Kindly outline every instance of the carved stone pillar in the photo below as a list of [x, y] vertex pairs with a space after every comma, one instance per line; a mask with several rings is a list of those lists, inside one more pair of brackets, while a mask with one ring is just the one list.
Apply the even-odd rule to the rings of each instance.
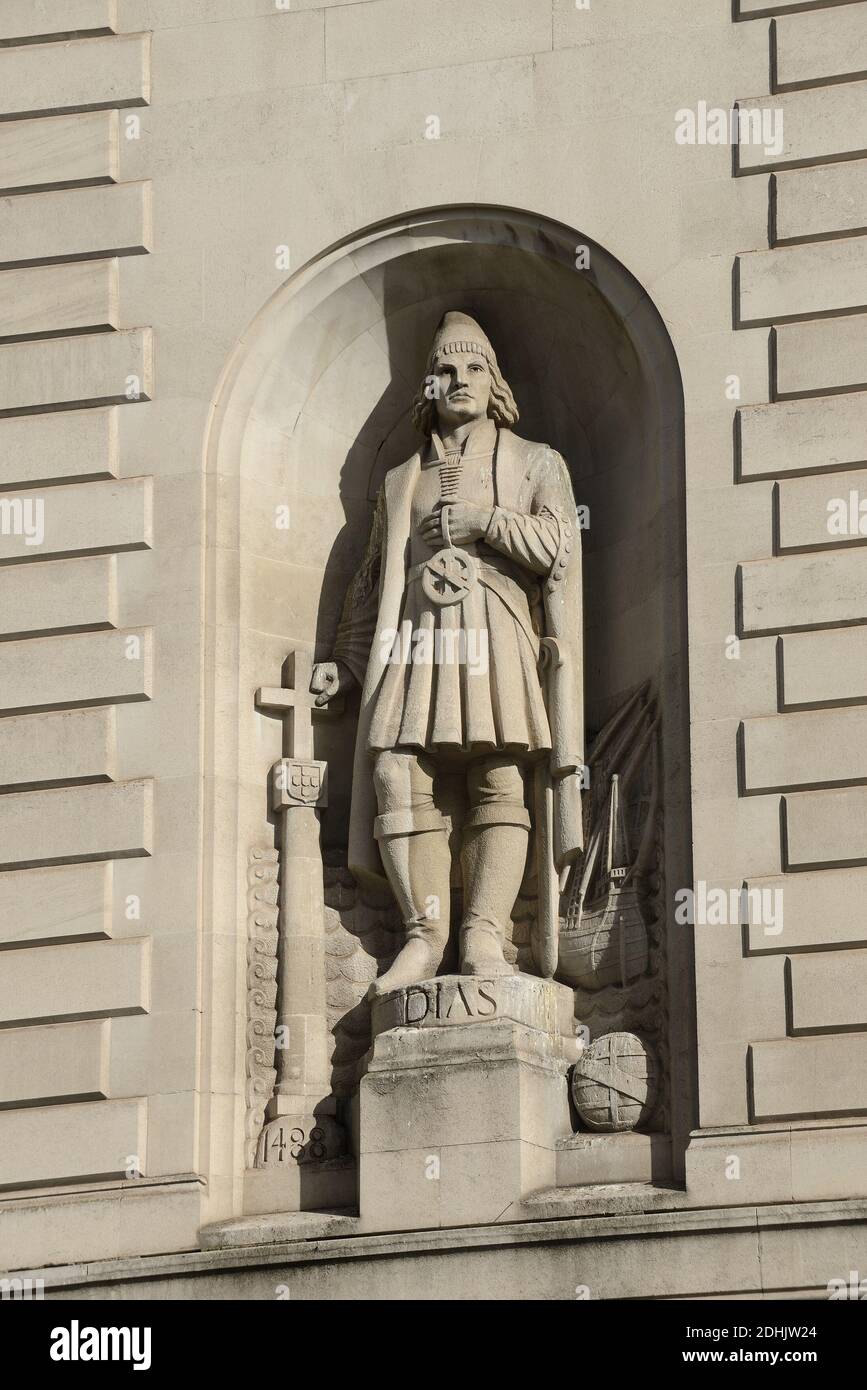
[[320, 846], [320, 811], [327, 803], [327, 764], [313, 757], [312, 716], [316, 707], [309, 692], [311, 665], [309, 654], [298, 650], [289, 656], [286, 687], [257, 692], [258, 707], [283, 714], [285, 756], [270, 770], [271, 808], [279, 816], [280, 873], [275, 1040], [276, 1082], [256, 1149], [254, 1171], [247, 1174], [246, 1210], [310, 1210], [318, 1206], [354, 1202], [354, 1167], [346, 1158], [345, 1130], [336, 1117], [337, 1101], [331, 1093], [324, 948], [325, 931], [323, 870]]
[[325, 983], [323, 874], [320, 847], [319, 810], [327, 804], [327, 763], [310, 759], [284, 758], [272, 768], [272, 808], [281, 816], [280, 849], [281, 867], [276, 1042], [276, 1085], [266, 1112], [269, 1120], [260, 1138], [255, 1166], [265, 1166], [275, 1160], [271, 1153], [288, 1141], [297, 1160], [336, 1157], [343, 1151], [343, 1130], [334, 1120], [337, 1102], [330, 1092]]

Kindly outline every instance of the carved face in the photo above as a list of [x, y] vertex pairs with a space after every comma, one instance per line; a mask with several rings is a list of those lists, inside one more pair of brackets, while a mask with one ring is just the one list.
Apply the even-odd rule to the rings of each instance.
[[438, 357], [433, 369], [437, 384], [436, 407], [439, 424], [442, 430], [452, 430], [461, 425], [486, 417], [491, 396], [492, 378], [488, 364], [482, 354], [461, 352]]

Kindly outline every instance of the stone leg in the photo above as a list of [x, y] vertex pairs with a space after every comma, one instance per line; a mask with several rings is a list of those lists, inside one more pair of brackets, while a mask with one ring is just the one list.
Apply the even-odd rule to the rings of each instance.
[[446, 824], [433, 799], [433, 770], [427, 761], [411, 753], [385, 752], [378, 755], [374, 770], [374, 780], [380, 812], [374, 828], [382, 859], [406, 928], [406, 942], [390, 969], [371, 986], [372, 997], [434, 977], [440, 968], [449, 937], [451, 855]]
[[461, 858], [464, 880], [464, 917], [461, 930], [461, 970], [464, 975], [492, 976], [514, 973], [502, 954], [505, 932], [525, 871], [529, 833], [529, 815], [524, 803], [524, 785], [520, 767], [512, 760], [500, 757], [474, 761], [468, 772], [467, 781], [471, 808], [465, 822]]

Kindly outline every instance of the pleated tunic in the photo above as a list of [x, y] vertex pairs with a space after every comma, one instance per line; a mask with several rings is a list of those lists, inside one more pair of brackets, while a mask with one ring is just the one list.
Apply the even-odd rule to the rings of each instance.
[[443, 497], [443, 462], [434, 450], [422, 464], [412, 503], [407, 578], [399, 629], [370, 659], [382, 661], [385, 671], [375, 698], [368, 743], [371, 752], [401, 747], [437, 751], [458, 750], [479, 755], [495, 751], [534, 753], [551, 749], [551, 738], [539, 671], [539, 640], [544, 616], [538, 578], [547, 575], [557, 554], [559, 531], [555, 517], [508, 512], [496, 505], [496, 428], [488, 421], [468, 437], [451, 493], [492, 513], [486, 537], [458, 548], [471, 558], [477, 579], [464, 599], [441, 607], [427, 597], [422, 581], [424, 566], [443, 546], [426, 544], [417, 527]]

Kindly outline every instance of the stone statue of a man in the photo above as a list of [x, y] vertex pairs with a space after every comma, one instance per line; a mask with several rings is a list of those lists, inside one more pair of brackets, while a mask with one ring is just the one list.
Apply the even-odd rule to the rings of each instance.
[[438, 327], [412, 416], [426, 442], [408, 461], [390, 471], [378, 496], [372, 531], [361, 566], [348, 594], [331, 662], [316, 665], [310, 687], [323, 705], [356, 680], [363, 688], [355, 755], [349, 846], [349, 866], [361, 880], [390, 882], [405, 924], [406, 941], [390, 969], [375, 984], [379, 994], [436, 976], [450, 941], [449, 903], [454, 861], [459, 857], [464, 893], [459, 962], [463, 973], [490, 976], [512, 972], [503, 955], [504, 934], [525, 872], [531, 823], [529, 782], [546, 778], [553, 806], [545, 848], [555, 877], [577, 856], [581, 845], [580, 782], [583, 760], [580, 541], [569, 474], [559, 453], [511, 433], [519, 413], [488, 338], [475, 319], [450, 311]]

